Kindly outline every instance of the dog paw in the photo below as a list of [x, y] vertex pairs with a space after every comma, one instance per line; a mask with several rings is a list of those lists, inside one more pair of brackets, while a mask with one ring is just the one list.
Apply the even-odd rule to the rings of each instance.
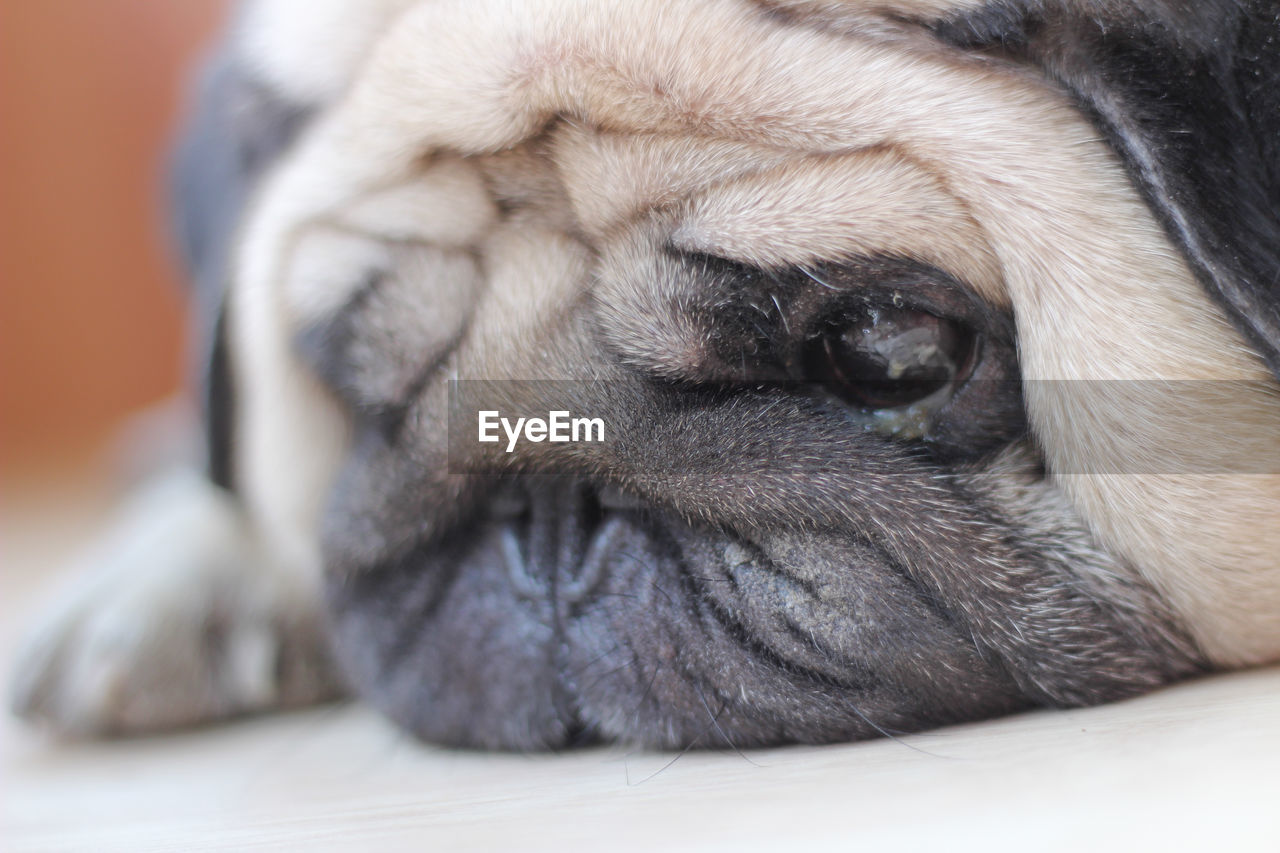
[[343, 692], [324, 639], [318, 594], [309, 583], [274, 572], [255, 553], [236, 508], [215, 487], [193, 473], [170, 475], [139, 493], [88, 559], [90, 564], [37, 623], [19, 652], [11, 696], [12, 709], [20, 716], [65, 735], [80, 736], [139, 733], [196, 724], [249, 712], [313, 703]]

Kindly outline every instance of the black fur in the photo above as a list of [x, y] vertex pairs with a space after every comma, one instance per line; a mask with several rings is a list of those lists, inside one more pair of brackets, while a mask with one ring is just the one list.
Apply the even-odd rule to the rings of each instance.
[[249, 76], [230, 48], [222, 48], [205, 68], [194, 94], [193, 106], [174, 153], [171, 171], [173, 233], [195, 295], [197, 365], [202, 375], [200, 383], [207, 437], [208, 469], [212, 480], [225, 487], [233, 487], [231, 460], [235, 399], [227, 345], [224, 303], [228, 265], [243, 211], [265, 170], [290, 146], [311, 111], [283, 99]]
[[1073, 92], [1109, 140], [1208, 292], [1219, 302], [1276, 375], [1280, 376], [1280, 5], [1272, 0], [1208, 0], [1204, 2], [1106, 3], [1001, 0], [980, 11], [940, 22], [936, 29], [943, 38], [969, 49], [982, 49], [1036, 65]]

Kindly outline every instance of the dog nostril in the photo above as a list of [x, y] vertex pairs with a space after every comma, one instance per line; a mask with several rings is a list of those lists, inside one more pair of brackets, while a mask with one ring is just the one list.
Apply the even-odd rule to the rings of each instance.
[[613, 488], [603, 497], [595, 488], [580, 480], [542, 481], [535, 480], [517, 483], [504, 483], [492, 492], [487, 504], [487, 519], [498, 528], [500, 553], [513, 591], [521, 598], [532, 600], [554, 599], [566, 603], [576, 601], [586, 596], [598, 581], [602, 529], [610, 524], [606, 516], [607, 509], [630, 509], [640, 506], [639, 502]]
[[496, 491], [491, 498], [488, 505], [489, 512], [492, 517], [499, 520], [507, 520], [516, 519], [526, 515], [530, 510], [530, 501], [527, 492], [517, 487], [507, 486]]

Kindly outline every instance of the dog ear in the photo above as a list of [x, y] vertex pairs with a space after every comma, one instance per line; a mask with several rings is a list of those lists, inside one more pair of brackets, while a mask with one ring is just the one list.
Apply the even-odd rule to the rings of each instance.
[[1271, 0], [1201, 0], [1193, 4], [1168, 0], [1132, 4], [1076, 0], [996, 0], [978, 11], [957, 13], [934, 24], [936, 32], [951, 43], [1035, 64], [1073, 93], [1105, 135], [1209, 294], [1220, 304], [1278, 377], [1280, 373], [1280, 12]]
[[202, 373], [202, 399], [207, 436], [209, 476], [221, 486], [231, 487], [230, 451], [234, 396], [227, 356], [224, 302], [228, 265], [241, 215], [261, 174], [290, 146], [311, 110], [287, 101], [253, 78], [238, 60], [233, 43], [222, 46], [205, 65], [189, 103], [193, 104], [177, 143], [171, 163], [170, 178], [172, 232], [194, 292], [196, 346]]

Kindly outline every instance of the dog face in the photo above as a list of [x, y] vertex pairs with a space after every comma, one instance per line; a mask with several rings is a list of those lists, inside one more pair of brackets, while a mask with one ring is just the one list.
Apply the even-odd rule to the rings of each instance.
[[[482, 4], [330, 3], [308, 20], [327, 34], [291, 35], [288, 2], [251, 6], [233, 61], [278, 120], [229, 125], [232, 148], [282, 152], [245, 213], [240, 211], [258, 167], [199, 197], [192, 216], [244, 220], [240, 241], [204, 251], [204, 269], [232, 256], [213, 401], [215, 465], [295, 563], [323, 563], [335, 647], [357, 689], [414, 733], [443, 742], [531, 749], [606, 737], [666, 746], [833, 741], [973, 719], [1038, 704], [1078, 705], [1128, 696], [1212, 666], [1260, 662], [1280, 655], [1280, 403], [1274, 279], [1277, 195], [1273, 87], [1241, 83], [1277, 74], [1260, 49], [1276, 20], [1251, 5], [910, 2], [651, 3], [628, 0], [486, 10]], [[563, 410], [601, 420], [607, 441], [476, 441], [480, 410], [520, 416]], [[339, 59], [327, 67], [306, 52], [322, 43]]]

